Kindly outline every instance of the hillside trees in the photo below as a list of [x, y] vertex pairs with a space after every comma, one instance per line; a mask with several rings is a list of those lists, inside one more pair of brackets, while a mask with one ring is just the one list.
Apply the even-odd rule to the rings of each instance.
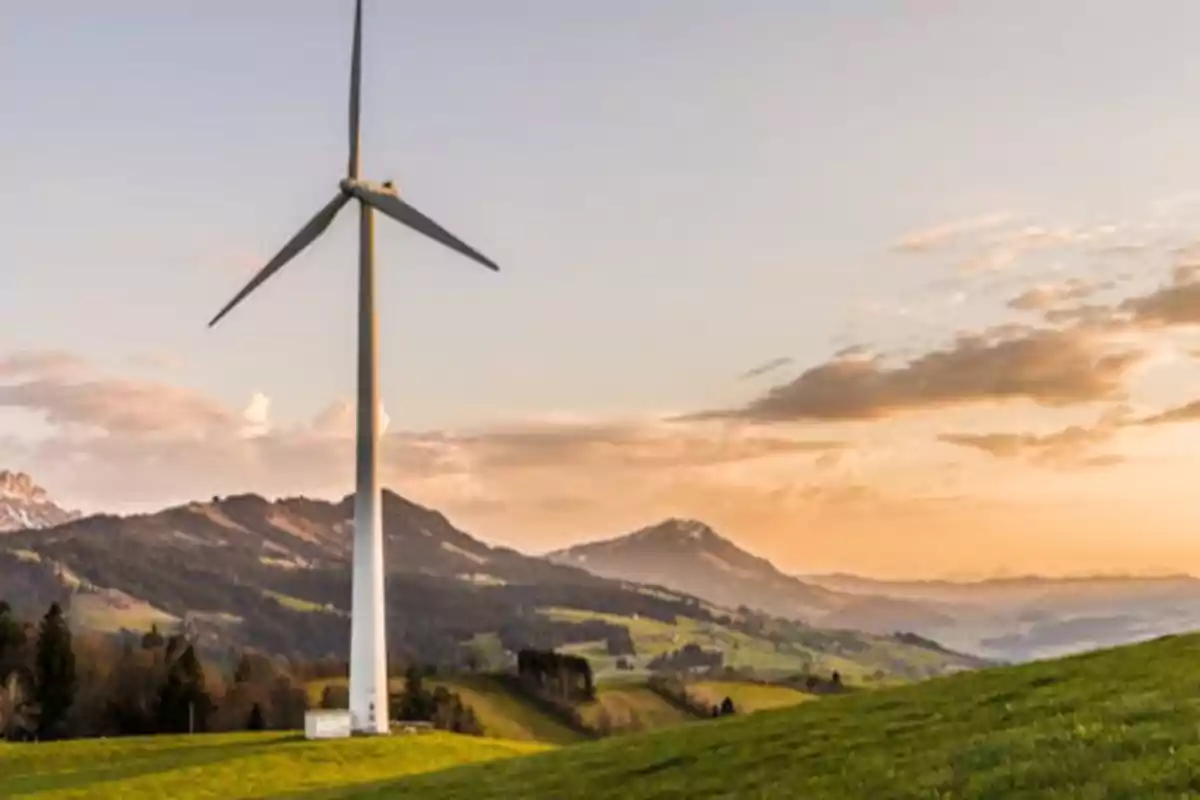
[[[206, 730], [211, 701], [206, 689], [204, 671], [192, 644], [180, 641], [175, 647], [168, 650], [167, 674], [158, 695], [157, 710], [157, 727], [159, 731], [179, 733]], [[175, 649], [182, 649], [176, 657]]]
[[71, 634], [59, 603], [53, 603], [43, 618], [39, 627], [34, 668], [35, 697], [39, 708], [38, 735], [41, 739], [62, 738], [66, 733], [67, 715], [74, 700], [77, 687], [75, 654], [72, 648]]
[[724, 663], [724, 654], [718, 650], [706, 650], [696, 643], [688, 643], [679, 649], [662, 654], [651, 660], [647, 665], [650, 670], [664, 672], [675, 672], [705, 670], [720, 670]]
[[180, 634], [164, 635], [156, 630], [116, 637], [90, 633], [72, 637], [62, 606], [52, 606], [36, 629], [16, 616], [10, 607], [0, 603], [0, 739], [44, 739], [132, 735], [211, 730], [244, 730], [255, 715], [265, 728], [294, 729], [302, 727], [307, 698], [303, 683], [296, 680], [285, 666], [260, 655], [234, 655], [235, 668], [227, 671], [203, 660], [194, 642]]
[[466, 734], [481, 735], [483, 731], [473, 711], [463, 703], [459, 696], [440, 686], [431, 691], [425, 686], [422, 671], [418, 666], [412, 665], [406, 672], [404, 692], [389, 698], [392, 715], [404, 721], [420, 721], [431, 722], [435, 728]]
[[585, 658], [550, 651], [526, 649], [518, 652], [518, 674], [522, 682], [544, 696], [571, 702], [593, 700], [595, 696], [594, 680], [590, 664]]

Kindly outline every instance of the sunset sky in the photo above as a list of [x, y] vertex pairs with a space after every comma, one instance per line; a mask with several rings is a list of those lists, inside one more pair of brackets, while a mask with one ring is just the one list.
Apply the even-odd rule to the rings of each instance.
[[[495, 276], [391, 224], [378, 226], [386, 484], [484, 538], [534, 552], [624, 532], [669, 515], [696, 517], [789, 571], [914, 576], [1200, 571], [1200, 54], [1200, 4], [1177, 1], [1048, 3], [752, 0], [622, 0], [606, 3], [461, 0], [432, 4], [367, 2], [363, 146], [366, 175], [396, 181], [406, 198], [502, 264]], [[343, 166], [352, 2], [335, 0], [181, 3], [65, 0], [0, 7], [0, 466], [28, 471], [62, 503], [87, 510], [140, 511], [221, 493], [339, 496], [352, 490], [355, 234], [350, 216], [211, 332], [204, 324], [333, 192]]]

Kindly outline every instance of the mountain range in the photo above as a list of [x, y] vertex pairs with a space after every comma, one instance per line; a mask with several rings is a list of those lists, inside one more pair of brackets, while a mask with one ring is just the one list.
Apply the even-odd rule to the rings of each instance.
[[[756, 672], [838, 671], [865, 679], [914, 678], [981, 666], [985, 660], [948, 651], [935, 643], [885, 634], [826, 630], [746, 609], [732, 610], [685, 592], [594, 574], [580, 568], [486, 544], [454, 526], [444, 515], [384, 490], [383, 523], [387, 561], [388, 643], [395, 656], [440, 664], [487, 663], [500, 667], [521, 647], [559, 648], [586, 655], [600, 670], [647, 669], [690, 644], [722, 652], [725, 665]], [[7, 533], [0, 539], [0, 595], [25, 615], [40, 614], [51, 601], [64, 604], [76, 629], [115, 633], [144, 631], [153, 625], [183, 628], [212, 653], [247, 647], [303, 658], [344, 658], [349, 634], [352, 497], [336, 503], [297, 497], [271, 501], [255, 495], [234, 495], [132, 516], [98, 515]]]
[[[797, 621], [785, 630], [794, 641], [819, 639], [811, 631], [850, 631], [862, 642], [895, 642], [898, 631], [987, 659], [1022, 661], [1133, 641], [1200, 628], [1200, 580], [1188, 576], [1065, 578], [1032, 577], [971, 582], [878, 580], [851, 575], [789, 575], [697, 520], [670, 519], [614, 539], [583, 544], [538, 557], [488, 545], [454, 526], [445, 516], [387, 491], [384, 495], [390, 638], [397, 651], [432, 661], [460, 658], [465, 643], [490, 650], [495, 659], [521, 645], [578, 647], [608, 638], [614, 626], [644, 630], [647, 618], [761, 631], [763, 616]], [[153, 624], [184, 625], [213, 646], [254, 646], [307, 657], [342, 654], [348, 634], [351, 500], [334, 503], [297, 497], [272, 501], [251, 494], [214, 498], [141, 515], [84, 517], [61, 508], [26, 474], [0, 471], [0, 596], [34, 614], [52, 601], [69, 602], [73, 621], [82, 627], [107, 631], [140, 630]], [[905, 658], [894, 658], [883, 672], [905, 672]], [[815, 663], [834, 662], [817, 650]], [[815, 658], [807, 649], [799, 660]]]
[[699, 521], [672, 519], [618, 538], [580, 545], [547, 555], [552, 561], [586, 568], [594, 574], [661, 585], [727, 605], [760, 608], [774, 614], [796, 617], [826, 628], [848, 628], [873, 632], [908, 631], [936, 640], [953, 649], [1008, 661], [1022, 661], [1154, 638], [1158, 636], [1200, 629], [1200, 580], [1189, 576], [1056, 578], [1036, 576], [968, 582], [932, 581], [885, 581], [850, 575], [787, 575], [766, 560], [750, 554]]

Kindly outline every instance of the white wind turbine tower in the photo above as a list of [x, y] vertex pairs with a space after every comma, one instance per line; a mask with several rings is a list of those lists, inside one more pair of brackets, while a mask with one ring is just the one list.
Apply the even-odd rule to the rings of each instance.
[[349, 698], [352, 727], [360, 733], [388, 733], [387, 659], [385, 629], [384, 567], [380, 488], [377, 473], [379, 426], [377, 323], [375, 305], [373, 235], [375, 210], [493, 270], [499, 270], [496, 264], [400, 198], [390, 182], [378, 184], [360, 179], [359, 135], [362, 38], [362, 0], [356, 0], [349, 109], [349, 157], [346, 177], [339, 184], [339, 193], [308, 222], [208, 324], [211, 328], [242, 300], [324, 233], [341, 209], [355, 199], [360, 209], [356, 450], [356, 491], [354, 520]]

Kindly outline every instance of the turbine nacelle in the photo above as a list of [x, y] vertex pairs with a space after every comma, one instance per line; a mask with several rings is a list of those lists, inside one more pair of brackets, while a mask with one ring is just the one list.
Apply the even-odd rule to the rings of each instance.
[[398, 198], [398, 191], [393, 180], [379, 182], [349, 178], [344, 178], [338, 185], [343, 194], [363, 200], [362, 194], [389, 194]]

